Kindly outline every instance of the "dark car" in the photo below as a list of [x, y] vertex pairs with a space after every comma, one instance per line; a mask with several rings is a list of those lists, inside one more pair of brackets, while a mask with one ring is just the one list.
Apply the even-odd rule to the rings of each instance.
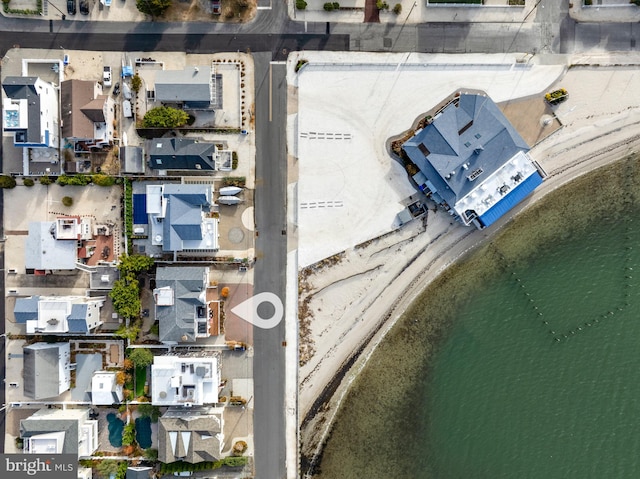
[[67, 10], [68, 14], [73, 15], [75, 15], [77, 10], [76, 1], [77, 0], [67, 0]]
[[115, 96], [119, 95], [120, 91], [120, 84], [117, 82], [114, 86], [112, 94]]
[[88, 0], [81, 0], [79, 6], [81, 14], [86, 15], [88, 15], [90, 10]]

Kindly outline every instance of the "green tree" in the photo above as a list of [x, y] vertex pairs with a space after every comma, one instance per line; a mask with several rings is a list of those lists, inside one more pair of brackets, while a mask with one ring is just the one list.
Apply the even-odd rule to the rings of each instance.
[[144, 116], [142, 124], [146, 128], [175, 128], [183, 126], [186, 124], [189, 118], [188, 114], [182, 110], [169, 107], [160, 106], [162, 107], [157, 107], [150, 110]]
[[16, 185], [16, 181], [12, 176], [8, 175], [0, 175], [0, 188], [5, 188], [10, 189], [15, 187]]
[[388, 10], [389, 8], [389, 6], [387, 2], [383, 0], [377, 0], [376, 5], [377, 9], [380, 10]]
[[35, 183], [33, 179], [29, 178], [25, 178], [23, 181], [23, 185], [29, 187], [34, 186]]
[[146, 348], [134, 348], [129, 354], [128, 356], [134, 363], [138, 367], [145, 367], [153, 363], [154, 356], [150, 350]]
[[39, 180], [41, 185], [50, 185], [52, 182], [51, 178], [45, 175], [39, 178]]
[[296, 4], [296, 9], [301, 10], [305, 10], [307, 6], [307, 2], [304, 0], [296, 0], [295, 6]]
[[326, 2], [328, 3], [324, 3], [323, 7], [325, 11], [332, 11], [334, 9], [333, 4], [332, 2]]
[[136, 6], [139, 11], [146, 14], [156, 17], [162, 16], [165, 12], [171, 5], [171, 0], [136, 0]]
[[116, 312], [124, 318], [135, 318], [139, 316], [141, 307], [139, 295], [139, 285], [135, 278], [125, 277], [114, 282], [112, 290], [109, 294]]
[[119, 259], [118, 269], [124, 276], [135, 275], [148, 270], [154, 265], [154, 259], [143, 255], [132, 255], [122, 254]]
[[64, 196], [61, 201], [63, 205], [67, 207], [71, 207], [73, 204], [73, 198], [72, 198], [68, 196]]
[[399, 15], [402, 11], [402, 6], [400, 3], [396, 3], [393, 9], [393, 13], [397, 15]]
[[137, 93], [140, 89], [142, 85], [142, 80], [140, 76], [136, 73], [132, 78], [131, 81], [131, 87], [133, 91]]

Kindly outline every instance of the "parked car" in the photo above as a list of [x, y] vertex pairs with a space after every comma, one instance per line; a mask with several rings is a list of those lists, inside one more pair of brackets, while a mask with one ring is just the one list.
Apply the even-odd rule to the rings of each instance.
[[120, 85], [118, 81], [114, 86], [113, 91], [113, 95], [115, 96], [119, 95], [120, 91]]
[[77, 14], [76, 13], [76, 0], [67, 0], [67, 10], [68, 14], [73, 15]]
[[211, 0], [212, 9], [212, 13], [218, 15], [221, 13], [221, 0]]
[[104, 66], [103, 71], [103, 85], [109, 88], [112, 84], [112, 74], [111, 67], [109, 66]]
[[81, 0], [79, 5], [80, 11], [80, 13], [84, 15], [88, 15], [90, 11], [90, 9], [88, 0]]

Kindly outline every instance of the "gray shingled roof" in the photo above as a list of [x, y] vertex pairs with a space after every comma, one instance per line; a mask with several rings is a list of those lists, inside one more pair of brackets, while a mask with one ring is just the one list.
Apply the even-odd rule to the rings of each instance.
[[157, 72], [155, 78], [155, 95], [156, 101], [165, 102], [209, 103], [211, 100], [211, 90], [210, 86], [211, 76], [211, 68], [208, 66], [200, 66], [196, 67], [188, 67], [183, 70], [165, 70]]
[[160, 138], [151, 140], [149, 167], [153, 169], [176, 170], [216, 170], [215, 160], [213, 158], [216, 148], [213, 143], [202, 142], [187, 138]]
[[26, 136], [26, 142], [31, 143], [40, 143], [41, 139], [40, 135], [41, 131], [40, 124], [40, 98], [35, 86], [38, 77], [22, 77], [10, 76], [5, 78], [2, 84], [4, 90], [8, 98], [15, 99], [24, 99], [28, 100], [28, 107], [27, 111], [28, 119], [28, 126], [25, 132]]
[[195, 342], [195, 329], [196, 307], [206, 305], [200, 300], [200, 296], [207, 286], [203, 284], [203, 280], [206, 268], [202, 267], [158, 267], [156, 274], [156, 288], [171, 287], [174, 292], [174, 304], [170, 306], [156, 306], [156, 316], [159, 322], [159, 339], [164, 342]]
[[36, 435], [54, 432], [65, 432], [64, 441], [62, 451], [63, 454], [78, 454], [78, 440], [79, 436], [78, 423], [78, 419], [61, 419], [55, 416], [56, 409], [43, 409], [28, 418], [20, 420], [20, 437], [27, 438]]
[[122, 146], [120, 149], [120, 154], [119, 156], [121, 164], [124, 165], [122, 171], [126, 173], [144, 173], [145, 168], [143, 158], [143, 151], [141, 147], [127, 146]]
[[168, 184], [164, 186], [164, 196], [167, 203], [165, 218], [163, 224], [163, 251], [182, 251], [182, 241], [189, 240], [202, 240], [202, 213], [203, 207], [209, 207], [209, 201], [205, 192], [207, 185], [188, 184], [184, 185]]
[[59, 366], [59, 356], [60, 348], [66, 351], [68, 358], [69, 352], [69, 343], [37, 343], [23, 347], [24, 394], [29, 398], [38, 400], [57, 397], [59, 394], [60, 371]]
[[27, 320], [36, 320], [38, 317], [38, 306], [39, 296], [34, 296], [30, 297], [22, 298], [17, 298], [15, 302], [14, 311], [14, 315], [17, 323], [26, 323]]
[[126, 473], [126, 479], [150, 479], [150, 473], [154, 470], [150, 467], [128, 467]]
[[[409, 157], [433, 185], [438, 194], [451, 206], [472, 190], [478, 183], [486, 179], [519, 151], [528, 151], [529, 147], [492, 100], [487, 96], [472, 94], [461, 94], [457, 104], [451, 103], [426, 127], [404, 144], [403, 149]], [[467, 177], [476, 172], [474, 181], [469, 181]]]
[[[221, 431], [222, 423], [220, 415], [212, 413], [209, 408], [191, 408], [187, 411], [174, 409], [169, 409], [158, 421], [158, 459], [162, 462], [168, 463], [180, 460], [191, 463], [210, 461], [215, 461], [219, 459], [220, 452], [220, 441], [217, 436]], [[177, 432], [174, 450], [170, 434]], [[189, 435], [183, 435], [182, 432], [189, 432]], [[188, 441], [184, 440], [188, 437]]]

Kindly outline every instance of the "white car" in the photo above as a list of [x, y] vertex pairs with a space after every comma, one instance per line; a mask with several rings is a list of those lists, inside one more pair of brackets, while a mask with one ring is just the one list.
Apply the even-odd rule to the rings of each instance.
[[109, 66], [104, 66], [103, 73], [103, 85], [109, 88], [112, 84], [112, 74], [111, 67]]

